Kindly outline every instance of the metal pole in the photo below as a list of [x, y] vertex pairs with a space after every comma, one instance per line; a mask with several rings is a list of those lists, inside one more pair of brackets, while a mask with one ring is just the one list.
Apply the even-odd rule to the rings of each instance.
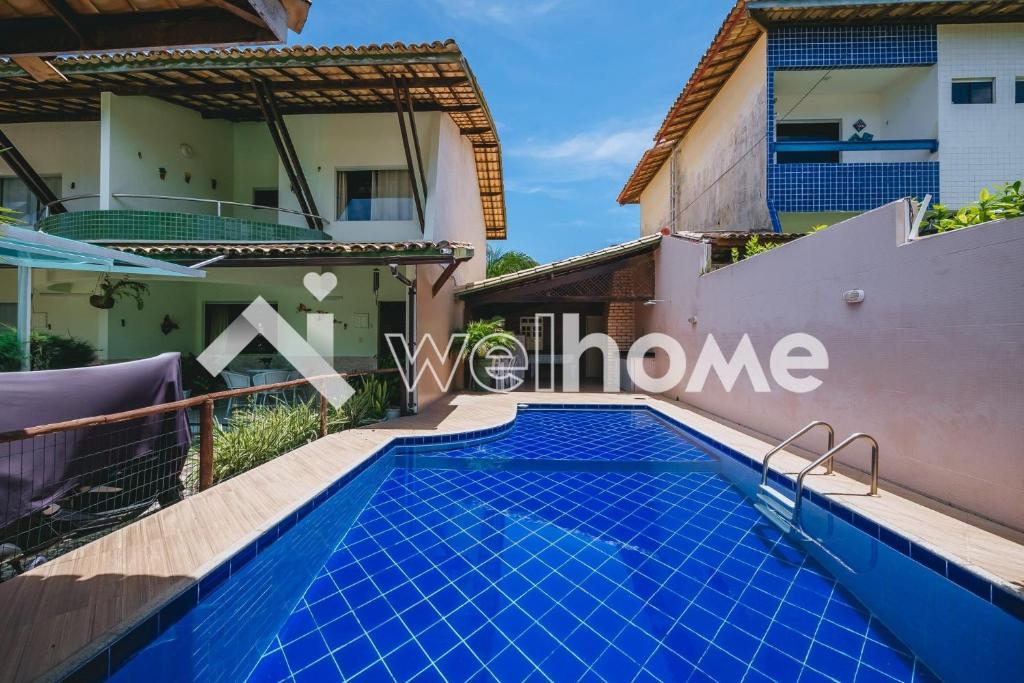
[[325, 393], [320, 393], [320, 416], [319, 434], [321, 438], [327, 436], [328, 430], [328, 401]]
[[31, 328], [32, 300], [32, 286], [31, 268], [27, 266], [18, 266], [18, 291], [17, 314], [17, 336], [19, 347], [22, 353], [21, 366], [22, 372], [31, 370], [30, 340]]
[[214, 400], [207, 400], [201, 405], [200, 414], [200, 438], [199, 461], [199, 490], [203, 491], [213, 486], [213, 430]]

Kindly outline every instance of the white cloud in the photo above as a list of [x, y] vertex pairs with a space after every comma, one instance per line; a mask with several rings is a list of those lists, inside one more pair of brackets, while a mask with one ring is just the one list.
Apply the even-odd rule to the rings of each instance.
[[542, 16], [547, 14], [562, 4], [565, 0], [535, 0], [526, 2], [513, 0], [438, 0], [441, 5], [450, 16], [460, 19], [470, 19], [483, 22], [495, 22], [505, 24], [514, 24], [525, 20]]
[[554, 171], [567, 180], [591, 178], [611, 175], [617, 177], [634, 166], [642, 155], [651, 145], [656, 124], [649, 120], [638, 122], [610, 121], [560, 139], [546, 140], [530, 139], [521, 145], [508, 147], [506, 155], [531, 160], [541, 167], [537, 170]]

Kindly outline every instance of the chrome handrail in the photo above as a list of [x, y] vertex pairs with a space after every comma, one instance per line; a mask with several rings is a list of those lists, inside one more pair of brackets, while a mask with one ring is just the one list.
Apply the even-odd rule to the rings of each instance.
[[[226, 200], [146, 194], [122, 193], [112, 193], [111, 198], [122, 199], [126, 198], [135, 199], [149, 199], [205, 203], [212, 203], [217, 205], [217, 216], [222, 216], [222, 205], [238, 206], [248, 208], [282, 212], [316, 219], [326, 224], [330, 222], [327, 219], [317, 214], [308, 213], [298, 210], [280, 207], [273, 207]], [[92, 199], [101, 197], [98, 193], [74, 195], [59, 198], [42, 206], [48, 211], [55, 204], [85, 199]]]
[[796, 481], [794, 508], [795, 517], [797, 518], [800, 510], [805, 476], [826, 460], [831, 461], [839, 451], [857, 440], [866, 439], [871, 443], [871, 454], [870, 495], [874, 496], [878, 494], [879, 446], [877, 440], [865, 433], [855, 433], [808, 465], [799, 474]]
[[[835, 435], [833, 427], [826, 422], [818, 420], [810, 423], [789, 437], [766, 454], [763, 459], [762, 464], [762, 472], [761, 485], [767, 485], [768, 479], [768, 463], [771, 457], [790, 444], [795, 440], [817, 426], [824, 426], [828, 432], [828, 438], [826, 451], [831, 451], [834, 446], [834, 441]], [[833, 470], [833, 466], [831, 461], [828, 462], [826, 474], [832, 474]]]

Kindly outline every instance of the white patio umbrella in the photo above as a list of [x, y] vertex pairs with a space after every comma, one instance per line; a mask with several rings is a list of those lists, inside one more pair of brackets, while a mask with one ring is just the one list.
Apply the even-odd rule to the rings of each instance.
[[188, 267], [123, 252], [79, 241], [58, 237], [29, 229], [0, 224], [0, 265], [18, 267], [17, 333], [23, 353], [22, 370], [31, 370], [29, 349], [31, 318], [31, 270], [36, 269], [52, 269], [90, 271], [171, 277], [204, 278], [206, 273], [199, 269], [210, 261]]

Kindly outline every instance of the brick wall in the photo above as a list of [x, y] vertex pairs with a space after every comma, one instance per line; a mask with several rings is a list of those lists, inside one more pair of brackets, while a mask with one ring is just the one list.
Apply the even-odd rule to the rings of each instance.
[[618, 344], [621, 351], [626, 351], [636, 338], [636, 326], [635, 303], [631, 302], [609, 302], [607, 312], [607, 334]]

